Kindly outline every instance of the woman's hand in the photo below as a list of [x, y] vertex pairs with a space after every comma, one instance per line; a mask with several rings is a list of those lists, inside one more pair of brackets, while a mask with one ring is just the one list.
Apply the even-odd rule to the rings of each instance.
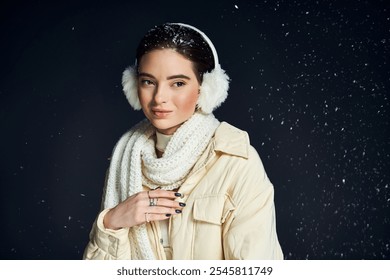
[[128, 228], [148, 222], [152, 221], [168, 219], [171, 215], [180, 214], [185, 204], [174, 200], [182, 195], [181, 194], [173, 191], [157, 190], [140, 192], [131, 196], [124, 201], [120, 203], [109, 211], [106, 214], [103, 221], [105, 228], [116, 230], [122, 228]]

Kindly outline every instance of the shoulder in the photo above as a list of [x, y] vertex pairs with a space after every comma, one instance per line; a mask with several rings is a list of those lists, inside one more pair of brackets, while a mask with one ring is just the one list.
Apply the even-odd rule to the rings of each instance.
[[244, 167], [250, 165], [252, 169], [264, 168], [262, 162], [258, 153], [255, 148], [251, 145], [249, 136], [247, 132], [236, 127], [226, 122], [222, 122], [215, 132], [214, 141], [214, 150], [221, 153], [233, 156], [232, 160], [241, 162]]
[[231, 193], [235, 193], [236, 198], [241, 197], [240, 193], [244, 190], [248, 193], [254, 194], [260, 193], [267, 189], [272, 189], [272, 185], [268, 178], [262, 161], [257, 151], [250, 143], [250, 139], [248, 133], [225, 122], [223, 122], [217, 129], [215, 136], [215, 143], [214, 150], [222, 154], [220, 158], [224, 167], [223, 169], [235, 183], [231, 185], [234, 186]]
[[217, 151], [228, 154], [241, 157], [247, 159], [252, 151], [253, 147], [251, 147], [248, 133], [226, 122], [222, 122], [217, 129], [215, 133], [214, 140], [214, 150]]

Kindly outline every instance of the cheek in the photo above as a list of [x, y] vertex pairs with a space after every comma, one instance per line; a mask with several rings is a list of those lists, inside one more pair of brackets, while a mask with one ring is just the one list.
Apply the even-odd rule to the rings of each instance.
[[151, 96], [144, 91], [146, 90], [142, 90], [138, 89], [138, 97], [140, 101], [142, 107], [147, 104], [150, 100], [151, 99], [147, 96]]
[[193, 113], [194, 110], [198, 99], [198, 95], [197, 91], [194, 91], [194, 92], [185, 96], [180, 97], [180, 100], [178, 100], [178, 106], [180, 103], [180, 107], [184, 110], [182, 111], [187, 111]]

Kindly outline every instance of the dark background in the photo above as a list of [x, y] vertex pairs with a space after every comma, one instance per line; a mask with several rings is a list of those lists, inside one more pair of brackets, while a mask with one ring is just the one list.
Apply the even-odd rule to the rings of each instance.
[[249, 132], [252, 144], [259, 152], [269, 177], [274, 184], [278, 234], [286, 259], [390, 259], [389, 118], [389, 50], [390, 20], [389, 1], [176, 1], [50, 1], [2, 1], [0, 8], [0, 107], [1, 155], [0, 167], [1, 259], [80, 259], [93, 221], [98, 212], [105, 173], [113, 147], [121, 135], [144, 116], [131, 110], [121, 90], [121, 74], [125, 67], [133, 63], [135, 48], [142, 35], [153, 26], [165, 22], [184, 22], [194, 25], [206, 33], [216, 45], [222, 66], [232, 79], [228, 100], [215, 113], [217, 117]]

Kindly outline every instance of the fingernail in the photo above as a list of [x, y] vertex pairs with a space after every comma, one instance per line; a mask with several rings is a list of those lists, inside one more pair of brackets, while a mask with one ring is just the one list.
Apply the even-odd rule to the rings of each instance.
[[175, 195], [175, 196], [180, 197], [182, 196], [181, 193], [176, 192]]
[[167, 217], [170, 217], [172, 215], [170, 214], [166, 214]]
[[182, 213], [182, 211], [178, 209], [176, 209], [175, 212], [178, 213]]
[[181, 202], [178, 204], [182, 207], [186, 206], [186, 204]]

